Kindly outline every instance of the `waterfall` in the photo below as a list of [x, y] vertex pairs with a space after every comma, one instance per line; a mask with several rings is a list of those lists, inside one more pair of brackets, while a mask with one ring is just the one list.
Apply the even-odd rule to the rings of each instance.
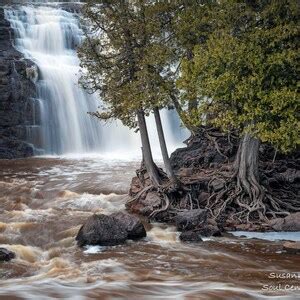
[[[78, 84], [79, 62], [76, 52], [76, 48], [82, 40], [83, 34], [76, 14], [64, 10], [58, 5], [53, 6], [41, 5], [27, 5], [7, 8], [5, 14], [15, 32], [15, 46], [25, 57], [34, 61], [38, 68], [38, 79], [36, 83], [38, 96], [35, 100], [36, 112], [38, 119], [34, 125], [29, 127], [28, 137], [35, 147], [42, 149], [45, 154], [92, 153], [104, 154], [119, 153], [128, 153], [132, 156], [139, 154], [140, 144], [139, 135], [124, 127], [120, 122], [113, 122], [106, 124], [90, 116], [88, 112], [95, 111], [99, 105], [98, 95], [88, 95]], [[167, 141], [171, 146], [171, 150], [176, 146], [178, 138], [182, 139], [182, 133], [179, 127], [178, 119], [165, 110], [162, 117], [164, 121]], [[158, 143], [155, 131], [154, 121], [151, 116], [147, 121], [153, 149], [155, 154], [158, 153]]]

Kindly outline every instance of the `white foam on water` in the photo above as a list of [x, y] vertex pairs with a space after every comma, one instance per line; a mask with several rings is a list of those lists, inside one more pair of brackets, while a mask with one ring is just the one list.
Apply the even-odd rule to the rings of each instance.
[[85, 254], [96, 254], [102, 252], [105, 247], [99, 246], [92, 246], [92, 245], [84, 247], [87, 249], [83, 251]]
[[241, 231], [238, 231], [234, 232], [229, 232], [232, 234], [237, 237], [244, 236], [251, 239], [251, 238], [255, 238], [272, 241], [281, 240], [287, 240], [296, 241], [300, 241], [300, 233], [299, 231], [295, 232], [253, 232]]

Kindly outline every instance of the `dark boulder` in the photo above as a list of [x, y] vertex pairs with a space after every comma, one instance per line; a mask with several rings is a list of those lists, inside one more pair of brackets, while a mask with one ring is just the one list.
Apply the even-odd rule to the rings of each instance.
[[203, 237], [212, 237], [210, 236], [218, 237], [222, 236], [221, 232], [218, 227], [218, 226], [211, 225], [207, 224], [203, 224], [200, 228], [197, 228], [197, 232]]
[[128, 236], [126, 229], [118, 220], [113, 217], [101, 214], [97, 215], [94, 215], [88, 218], [84, 225], [80, 229], [76, 237], [77, 244], [81, 247], [87, 245], [113, 246], [114, 245], [123, 244], [126, 240]]
[[0, 261], [9, 261], [15, 258], [15, 253], [5, 248], [0, 248]]
[[128, 236], [128, 239], [130, 239], [134, 240], [146, 237], [146, 231], [143, 224], [137, 216], [130, 214], [126, 212], [117, 212], [110, 215], [110, 216], [116, 219], [127, 232]]
[[202, 240], [201, 236], [198, 231], [185, 231], [181, 233], [179, 237], [181, 241], [186, 242], [201, 242]]
[[284, 218], [278, 218], [271, 220], [269, 224], [274, 230], [279, 231], [300, 231], [300, 212], [296, 213], [294, 213]]
[[207, 221], [208, 211], [205, 209], [192, 209], [194, 210], [189, 210], [181, 212], [178, 213], [173, 219], [176, 225], [177, 229], [181, 231], [186, 230], [190, 230], [200, 226]]
[[300, 242], [285, 242], [283, 245], [283, 249], [289, 253], [290, 254], [300, 254]]

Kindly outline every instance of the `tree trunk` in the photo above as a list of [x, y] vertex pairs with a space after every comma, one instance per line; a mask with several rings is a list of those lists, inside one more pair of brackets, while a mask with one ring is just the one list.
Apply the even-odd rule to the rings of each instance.
[[171, 98], [178, 115], [183, 124], [191, 133], [193, 135], [195, 134], [194, 129], [188, 124], [184, 118], [184, 113], [185, 113], [182, 108], [176, 97], [173, 95], [171, 95]]
[[258, 167], [259, 163], [259, 152], [260, 142], [257, 138], [252, 137], [247, 133], [242, 139], [240, 143], [235, 162], [234, 166], [235, 172], [237, 178], [237, 182], [238, 188], [245, 191], [249, 195], [251, 202], [255, 201], [262, 200], [264, 196], [264, 193], [260, 185], [259, 180], [259, 171]]
[[157, 131], [159, 139], [160, 147], [164, 163], [166, 171], [170, 180], [173, 182], [177, 182], [176, 177], [173, 170], [168, 153], [163, 129], [160, 114], [159, 110], [156, 106], [153, 111], [154, 111], [155, 120], [156, 124]]
[[144, 111], [141, 109], [137, 111], [137, 116], [139, 129], [141, 138], [142, 146], [143, 157], [146, 169], [149, 175], [152, 182], [156, 187], [160, 185], [161, 184], [161, 180], [157, 167], [154, 162], [153, 160], [151, 148], [145, 119]]

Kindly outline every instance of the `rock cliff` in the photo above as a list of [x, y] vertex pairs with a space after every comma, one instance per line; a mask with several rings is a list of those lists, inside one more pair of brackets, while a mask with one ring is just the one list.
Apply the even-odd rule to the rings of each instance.
[[28, 142], [29, 129], [31, 125], [34, 125], [36, 117], [36, 111], [34, 107], [36, 91], [31, 72], [35, 67], [32, 62], [24, 58], [22, 54], [13, 47], [14, 33], [9, 22], [5, 19], [4, 8], [0, 6], [0, 159], [18, 158], [32, 156], [34, 151], [33, 145]]

